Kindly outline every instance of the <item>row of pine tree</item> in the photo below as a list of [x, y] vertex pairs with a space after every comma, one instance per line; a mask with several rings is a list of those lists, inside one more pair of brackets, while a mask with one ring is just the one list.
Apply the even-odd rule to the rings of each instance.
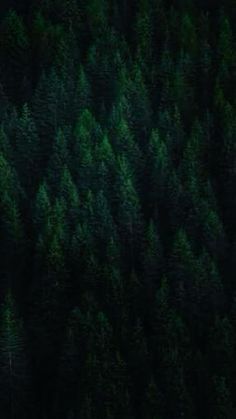
[[236, 286], [235, 282], [236, 238], [236, 88], [235, 1], [153, 0], [16, 0], [2, 0], [0, 6], [0, 383], [0, 416], [8, 419], [234, 419], [236, 410]]

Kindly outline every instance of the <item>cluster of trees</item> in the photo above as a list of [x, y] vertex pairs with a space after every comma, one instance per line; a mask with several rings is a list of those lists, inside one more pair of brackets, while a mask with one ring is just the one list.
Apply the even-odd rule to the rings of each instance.
[[216, 1], [112, 0], [2, 0], [0, 8], [0, 321], [0, 413], [6, 419], [233, 419], [236, 411], [236, 286], [234, 278], [236, 254], [236, 93], [235, 0]]

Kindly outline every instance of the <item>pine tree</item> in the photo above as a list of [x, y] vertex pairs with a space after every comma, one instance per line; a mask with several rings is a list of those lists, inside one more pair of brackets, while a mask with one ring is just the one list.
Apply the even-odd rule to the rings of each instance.
[[140, 67], [137, 63], [135, 63], [131, 75], [131, 79], [128, 84], [127, 91], [127, 97], [130, 108], [130, 120], [128, 122], [139, 140], [140, 145], [143, 145], [145, 139], [149, 132], [150, 126], [151, 111], [150, 104], [150, 100], [148, 94], [147, 87], [145, 81], [144, 76]]
[[78, 107], [78, 113], [77, 118], [80, 113], [81, 113], [86, 109], [90, 109], [91, 105], [92, 95], [90, 83], [86, 74], [83, 67], [81, 66], [80, 65], [78, 77], [77, 92], [78, 98], [76, 99], [76, 103]]
[[18, 103], [21, 103], [22, 97], [25, 93], [21, 90], [24, 78], [27, 79], [29, 72], [29, 41], [25, 26], [22, 17], [17, 14], [15, 10], [10, 10], [1, 23], [0, 31], [1, 35], [0, 51], [1, 61], [1, 69], [4, 75], [4, 81], [7, 88], [7, 92], [9, 96], [16, 99]]
[[192, 58], [196, 54], [197, 48], [197, 36], [195, 27], [191, 14], [184, 14], [182, 15], [181, 28], [181, 47], [182, 47], [184, 51], [189, 52]]
[[150, 0], [140, 0], [138, 7], [138, 11], [136, 19], [136, 25], [135, 29], [136, 35], [136, 40], [137, 46], [136, 44], [138, 59], [140, 61], [141, 67], [142, 65], [145, 71], [148, 66], [150, 72], [150, 65], [152, 65], [152, 58], [153, 54], [152, 50], [153, 44], [153, 38], [152, 15], [152, 8]]
[[163, 255], [162, 246], [155, 226], [152, 220], [151, 220], [146, 230], [145, 245], [143, 259], [143, 278], [145, 291], [148, 298], [146, 303], [147, 307], [151, 307], [151, 304], [153, 304], [153, 299], [155, 295], [157, 287], [159, 286], [162, 277], [163, 267]]
[[38, 235], [42, 234], [48, 223], [51, 210], [51, 206], [48, 189], [46, 182], [43, 182], [39, 187], [39, 189], [37, 193], [35, 201], [34, 218], [34, 222], [36, 229]]
[[63, 126], [63, 122], [65, 118], [65, 94], [63, 82], [54, 69], [47, 76], [44, 71], [40, 78], [34, 93], [32, 110], [34, 119], [41, 142], [42, 158], [45, 167], [48, 161], [51, 150], [51, 146], [54, 139], [59, 128]]
[[[160, 384], [159, 388], [164, 397], [163, 404], [163, 411], [164, 415], [168, 414], [170, 417], [174, 415], [178, 418], [185, 416], [195, 417], [194, 412], [191, 395], [187, 386], [186, 379], [187, 377], [185, 369], [190, 358], [189, 345], [189, 336], [187, 328], [178, 312], [172, 307], [170, 289], [169, 284], [165, 278], [156, 294], [156, 303], [154, 307], [154, 329], [153, 343], [158, 350], [153, 352], [155, 370], [158, 375]], [[171, 399], [171, 405], [168, 404]]]
[[60, 183], [63, 173], [68, 162], [68, 150], [67, 137], [65, 132], [61, 129], [59, 129], [56, 134], [52, 148], [52, 153], [49, 161], [48, 170], [48, 183], [52, 190], [55, 195], [58, 193], [60, 187]]
[[199, 269], [198, 262], [195, 257], [191, 247], [190, 243], [186, 234], [184, 230], [180, 229], [176, 234], [173, 245], [172, 250], [169, 261], [169, 272], [170, 278], [172, 282], [173, 291], [175, 300], [178, 307], [184, 309], [188, 306], [188, 298], [191, 291], [192, 287], [195, 282], [196, 278]]
[[1, 244], [1, 258], [0, 263], [3, 282], [7, 283], [12, 285], [17, 275], [23, 261], [23, 256], [26, 245], [24, 238], [24, 231], [19, 206], [20, 198], [22, 198], [21, 189], [17, 181], [17, 177], [9, 164], [1, 154], [0, 157], [0, 193], [1, 197], [0, 204], [0, 220], [1, 236], [0, 240]]
[[9, 160], [12, 155], [12, 151], [11, 146], [9, 142], [8, 136], [6, 134], [3, 124], [2, 124], [0, 128], [0, 151], [3, 155], [5, 159]]
[[160, 138], [160, 134], [158, 130], [153, 130], [150, 139], [148, 147], [147, 162], [148, 179], [148, 183], [146, 186], [148, 189], [148, 199], [149, 209], [151, 216], [157, 219], [159, 211], [163, 208], [165, 208], [166, 193], [167, 187], [167, 180], [170, 174], [171, 166], [170, 162], [167, 148], [165, 142]]
[[23, 106], [22, 112], [19, 118], [16, 129], [15, 148], [14, 152], [15, 156], [15, 162], [17, 170], [21, 178], [22, 183], [28, 193], [32, 193], [33, 189], [32, 181], [36, 183], [40, 173], [40, 159], [39, 140], [37, 132], [34, 121], [32, 117], [31, 112], [27, 104]]
[[0, 378], [2, 389], [0, 398], [1, 410], [5, 417], [10, 419], [19, 418], [26, 418], [30, 409], [29, 402], [29, 368], [26, 350], [26, 344], [24, 336], [22, 324], [17, 315], [15, 305], [12, 294], [9, 290], [2, 307], [1, 322], [0, 355]]
[[[92, 187], [94, 178], [94, 157], [93, 153], [94, 147], [100, 137], [100, 128], [91, 112], [87, 109], [85, 109], [80, 116], [77, 122], [75, 127], [73, 148], [72, 161], [72, 173], [75, 177], [76, 181], [79, 185], [79, 193], [86, 193], [88, 189]], [[81, 163], [78, 167], [78, 160]]]
[[120, 157], [118, 161], [117, 188], [118, 193], [117, 200], [118, 205], [117, 212], [119, 231], [121, 235], [121, 239], [123, 243], [126, 243], [126, 250], [127, 260], [131, 266], [135, 264], [135, 258], [137, 246], [141, 244], [137, 238], [142, 236], [140, 236], [142, 229], [142, 222], [140, 210], [140, 205], [138, 196], [133, 182], [132, 173], [128, 164], [124, 157]]
[[94, 37], [95, 37], [101, 33], [107, 27], [108, 23], [108, 18], [109, 6], [107, 0], [97, 1], [99, 0], [89, 0], [91, 1], [87, 3], [86, 10], [88, 17], [88, 21], [90, 25], [90, 29]]
[[59, 189], [59, 195], [63, 200], [65, 202], [66, 210], [66, 217], [68, 224], [69, 225], [70, 225], [72, 229], [76, 226], [77, 223], [79, 218], [80, 202], [77, 188], [72, 177], [70, 172], [67, 166], [65, 166], [61, 176], [60, 184]]

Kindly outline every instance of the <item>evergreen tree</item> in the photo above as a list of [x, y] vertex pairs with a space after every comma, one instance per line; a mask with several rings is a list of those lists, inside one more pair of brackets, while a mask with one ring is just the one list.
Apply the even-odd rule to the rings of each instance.
[[173, 245], [171, 255], [169, 261], [169, 266], [170, 278], [173, 284], [172, 286], [176, 303], [178, 307], [183, 309], [187, 307], [189, 302], [188, 299], [192, 288], [198, 274], [199, 267], [198, 262], [195, 257], [191, 247], [190, 243], [186, 234], [184, 230], [180, 229], [176, 234]]
[[145, 250], [143, 256], [144, 270], [143, 275], [144, 285], [146, 289], [146, 293], [148, 297], [147, 306], [149, 306], [153, 303], [153, 299], [155, 295], [158, 286], [162, 277], [163, 267], [163, 255], [161, 243], [154, 224], [152, 220], [151, 220], [146, 230]]
[[127, 247], [126, 252], [127, 258], [127, 262], [130, 261], [131, 267], [135, 262], [135, 250], [139, 242], [137, 238], [142, 236], [140, 236], [142, 228], [142, 222], [140, 214], [140, 205], [138, 196], [133, 183], [132, 174], [125, 158], [121, 157], [118, 162], [118, 174], [117, 178], [118, 194], [118, 214], [119, 230], [121, 235], [122, 243], [126, 242]]
[[235, 0], [198, 0], [137, 0], [2, 0], [0, 6], [0, 304], [3, 303], [0, 321], [0, 412], [5, 419], [164, 419], [233, 418], [235, 414], [236, 377], [235, 346], [236, 341], [235, 288], [234, 276], [236, 240], [235, 225], [235, 133]]
[[151, 216], [157, 218], [160, 210], [166, 208], [165, 203], [166, 198], [165, 198], [167, 187], [167, 181], [170, 174], [171, 167], [168, 152], [166, 145], [160, 137], [158, 130], [154, 130], [151, 135], [149, 144], [148, 149], [147, 161], [148, 179], [148, 183], [146, 186], [149, 192], [149, 201], [150, 209], [149, 209]]
[[26, 80], [30, 74], [29, 47], [29, 41], [25, 26], [22, 17], [17, 14], [15, 10], [10, 10], [2, 21], [0, 30], [1, 36], [0, 52], [1, 60], [1, 70], [4, 77], [4, 81], [9, 96], [16, 99], [18, 103], [21, 103], [23, 95], [23, 101], [27, 99], [22, 88], [24, 79]]
[[0, 206], [1, 222], [0, 220], [1, 236], [0, 240], [1, 244], [1, 261], [0, 265], [1, 267], [2, 281], [1, 288], [4, 284], [13, 285], [17, 275], [19, 272], [23, 262], [23, 257], [26, 244], [24, 241], [24, 231], [19, 206], [19, 200], [21, 196], [21, 190], [16, 178], [15, 174], [9, 164], [4, 158], [3, 156], [0, 156], [0, 191], [1, 197]]
[[15, 305], [11, 292], [9, 290], [2, 307], [1, 322], [0, 355], [0, 378], [2, 389], [0, 398], [1, 410], [5, 417], [11, 419], [20, 417], [25, 418], [30, 409], [29, 402], [29, 368], [26, 350], [26, 344], [21, 321], [17, 317]]
[[31, 113], [27, 104], [26, 103], [23, 107], [21, 116], [19, 118], [16, 129], [15, 148], [15, 159], [17, 171], [21, 178], [23, 185], [27, 191], [32, 193], [33, 188], [32, 181], [36, 183], [39, 176], [40, 164], [40, 157], [39, 140], [34, 122]]

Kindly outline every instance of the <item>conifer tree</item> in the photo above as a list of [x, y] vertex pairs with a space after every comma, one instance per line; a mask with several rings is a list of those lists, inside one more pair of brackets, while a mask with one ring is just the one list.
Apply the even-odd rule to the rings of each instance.
[[31, 111], [26, 103], [23, 107], [22, 112], [19, 118], [16, 129], [15, 148], [15, 162], [17, 170], [21, 178], [22, 183], [28, 193], [32, 193], [33, 189], [32, 180], [36, 183], [40, 173], [41, 164], [40, 157], [39, 140], [35, 124], [31, 114]]
[[10, 419], [19, 418], [25, 418], [30, 407], [29, 404], [29, 385], [30, 381], [28, 359], [27, 357], [26, 346], [22, 324], [17, 315], [15, 305], [11, 291], [8, 291], [4, 303], [2, 307], [1, 320], [0, 356], [0, 378], [2, 390], [0, 398], [1, 410], [5, 417]]
[[7, 92], [11, 98], [15, 97], [20, 104], [24, 93], [21, 89], [24, 77], [27, 79], [29, 72], [29, 41], [25, 26], [22, 17], [16, 13], [15, 9], [11, 9], [6, 15], [4, 19], [1, 23], [0, 31], [1, 35], [0, 53], [1, 59], [1, 69], [4, 75], [4, 81], [7, 88]]

